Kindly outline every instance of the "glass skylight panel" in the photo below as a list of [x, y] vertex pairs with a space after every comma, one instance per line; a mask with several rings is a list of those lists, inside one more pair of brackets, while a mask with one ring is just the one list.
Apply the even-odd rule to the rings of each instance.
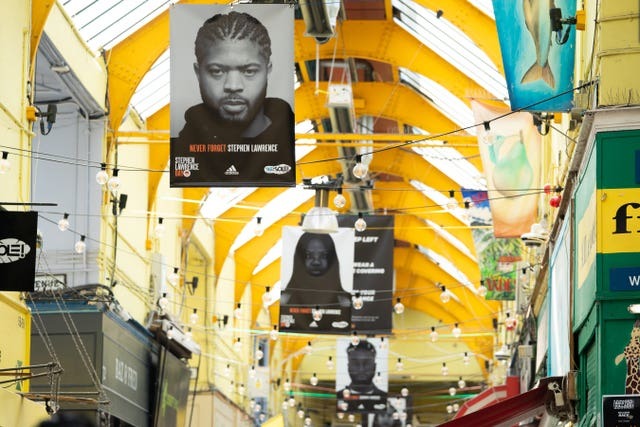
[[433, 229], [435, 233], [454, 246], [470, 258], [475, 261], [477, 260], [469, 248], [465, 245], [458, 239], [442, 227], [430, 220], [426, 219], [425, 223]]
[[102, 0], [98, 1], [70, 0], [63, 3], [63, 7], [71, 17], [78, 30], [93, 50], [109, 49], [119, 42], [133, 33], [164, 11], [170, 6], [172, 0]]
[[168, 50], [160, 56], [156, 62], [143, 78], [132, 97], [131, 103], [138, 113], [145, 119], [152, 115], [160, 109], [169, 103], [170, 86], [169, 61], [169, 50]]
[[439, 20], [433, 11], [427, 9], [405, 0], [393, 0], [392, 4], [399, 13], [399, 19], [394, 20], [436, 53], [456, 67], [492, 94], [501, 99], [507, 99], [508, 95], [504, 78], [483, 51], [459, 29], [450, 23], [442, 16]]
[[494, 13], [492, 0], [467, 0], [468, 2], [472, 4], [478, 9], [484, 13], [491, 18], [495, 20], [495, 16]]
[[289, 188], [275, 197], [256, 213], [253, 219], [248, 222], [239, 234], [233, 244], [230, 250], [232, 252], [239, 248], [256, 236], [254, 232], [257, 222], [255, 217], [261, 217], [261, 224], [265, 229], [273, 224], [296, 209], [302, 204], [315, 196], [315, 190], [300, 188]]
[[428, 248], [418, 245], [417, 244], [418, 251], [424, 255], [441, 268], [448, 274], [452, 276], [456, 280], [469, 288], [473, 289], [473, 285], [466, 276], [466, 275], [459, 270], [450, 260], [443, 256]]
[[410, 184], [415, 188], [423, 193], [427, 197], [435, 203], [445, 209], [448, 201], [448, 197], [441, 192], [434, 189], [418, 180], [410, 180]]
[[256, 188], [248, 187], [239, 188], [239, 187], [226, 187], [222, 188], [212, 188], [207, 198], [203, 203], [200, 212], [202, 216], [208, 219], [214, 219], [218, 217], [252, 193], [257, 190]]
[[442, 147], [416, 147], [412, 147], [415, 152], [423, 156], [423, 158], [452, 179], [462, 188], [481, 189], [480, 179], [482, 176], [476, 168], [461, 155], [459, 151], [452, 147], [440, 146]]
[[473, 114], [471, 110], [465, 103], [442, 86], [432, 80], [410, 70], [400, 67], [399, 70], [400, 82], [405, 81], [427, 98], [431, 99], [437, 108], [451, 120], [456, 123], [459, 127], [464, 128], [474, 123]]

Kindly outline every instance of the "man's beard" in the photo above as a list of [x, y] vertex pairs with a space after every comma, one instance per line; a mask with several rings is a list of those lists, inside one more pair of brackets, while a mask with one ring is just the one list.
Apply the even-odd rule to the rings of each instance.
[[[216, 112], [225, 125], [243, 127], [248, 126], [255, 118], [263, 105], [266, 94], [266, 87], [265, 87], [252, 105], [248, 99], [232, 94], [222, 99], [217, 107]], [[223, 104], [226, 102], [241, 102], [246, 105], [246, 109], [238, 113], [233, 113], [224, 109]]]

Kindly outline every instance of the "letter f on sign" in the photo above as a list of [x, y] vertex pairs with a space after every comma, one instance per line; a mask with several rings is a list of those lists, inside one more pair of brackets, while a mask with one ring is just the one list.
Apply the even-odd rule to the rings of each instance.
[[616, 212], [615, 216], [613, 218], [616, 223], [616, 228], [613, 234], [618, 234], [631, 233], [627, 228], [627, 220], [633, 218], [633, 216], [627, 215], [627, 209], [629, 206], [635, 209], [640, 208], [640, 203], [632, 203], [634, 202], [621, 205]]

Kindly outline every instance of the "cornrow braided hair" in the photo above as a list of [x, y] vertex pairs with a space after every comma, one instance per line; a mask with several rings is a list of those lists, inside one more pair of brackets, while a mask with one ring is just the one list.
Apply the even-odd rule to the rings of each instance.
[[200, 63], [207, 50], [209, 45], [217, 41], [226, 40], [237, 40], [248, 39], [256, 43], [260, 46], [260, 52], [266, 63], [269, 63], [271, 55], [271, 41], [267, 30], [259, 20], [248, 14], [233, 11], [227, 14], [217, 14], [206, 20], [202, 26], [198, 31], [195, 43], [195, 54], [198, 62]]

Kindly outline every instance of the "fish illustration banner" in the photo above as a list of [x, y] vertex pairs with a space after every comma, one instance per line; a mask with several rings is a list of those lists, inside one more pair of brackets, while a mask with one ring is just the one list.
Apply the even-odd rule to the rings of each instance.
[[561, 30], [553, 31], [551, 15], [565, 19], [576, 15], [576, 0], [493, 0], [494, 12], [511, 106], [512, 110], [523, 109], [530, 111], [568, 111], [572, 108], [575, 43], [575, 26], [561, 25]]
[[[362, 308], [358, 310], [352, 310], [351, 319], [352, 327], [360, 333], [379, 334], [390, 333], [392, 326], [392, 301], [393, 281], [394, 217], [390, 215], [366, 215], [367, 228], [363, 232], [355, 232], [354, 262], [354, 275], [353, 282], [354, 292], [359, 292], [364, 302]], [[353, 228], [358, 216], [352, 215], [341, 216], [337, 218], [340, 226]]]
[[506, 107], [495, 106], [473, 100], [471, 105], [475, 121], [479, 123], [490, 121], [490, 130], [486, 129], [482, 126], [477, 126], [478, 144], [486, 179], [495, 237], [512, 237], [517, 238], [529, 231], [536, 218], [537, 201], [540, 194], [541, 137], [534, 125], [531, 114], [523, 112], [510, 114], [500, 119], [494, 119], [508, 112]]
[[35, 280], [37, 228], [37, 212], [20, 212], [0, 211], [0, 291], [18, 291], [33, 292]]
[[344, 334], [351, 333], [351, 314], [353, 282], [354, 232], [353, 228], [340, 228], [337, 233], [309, 233], [298, 227], [285, 226], [282, 233], [281, 288], [279, 323], [280, 331]]
[[296, 177], [294, 144], [295, 140], [295, 123], [293, 110], [294, 88], [293, 30], [294, 22], [294, 8], [284, 4], [190, 5], [177, 4], [170, 8], [170, 187], [246, 186], [257, 187], [294, 186]]

